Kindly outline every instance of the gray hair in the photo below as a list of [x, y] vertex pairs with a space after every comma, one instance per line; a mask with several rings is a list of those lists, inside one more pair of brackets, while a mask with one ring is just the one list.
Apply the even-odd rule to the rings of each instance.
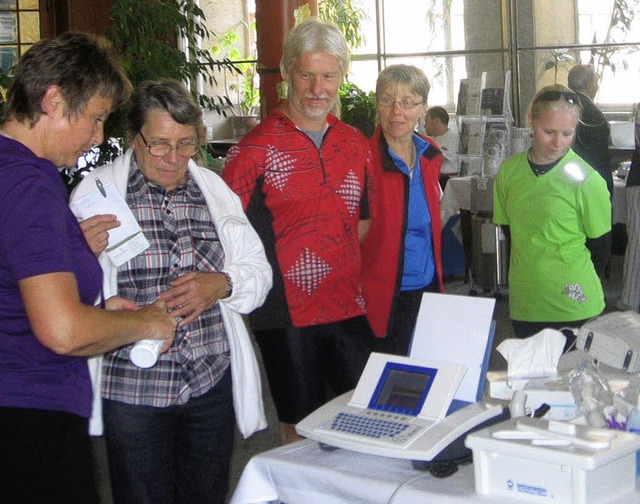
[[146, 81], [140, 84], [133, 94], [127, 118], [127, 131], [130, 138], [138, 134], [147, 121], [149, 112], [153, 110], [163, 110], [169, 113], [174, 121], [180, 124], [194, 126], [199, 143], [203, 143], [205, 136], [205, 130], [202, 110], [196, 103], [194, 99], [182, 83], [174, 79], [167, 78], [156, 81]]
[[309, 52], [318, 52], [327, 53], [336, 57], [339, 61], [343, 75], [348, 71], [350, 60], [349, 50], [344, 36], [335, 25], [314, 19], [309, 19], [293, 27], [287, 36], [284, 43], [283, 54], [280, 64], [280, 69], [283, 76], [289, 73], [304, 53]]
[[394, 87], [398, 85], [404, 85], [413, 93], [421, 97], [426, 104], [430, 88], [430, 84], [427, 77], [422, 70], [414, 66], [402, 64], [397, 64], [386, 67], [379, 75], [376, 84], [376, 95], [379, 95], [390, 87]]
[[568, 85], [573, 91], [580, 92], [584, 92], [592, 84], [597, 82], [597, 75], [593, 65], [585, 65], [579, 64], [571, 68], [568, 75]]

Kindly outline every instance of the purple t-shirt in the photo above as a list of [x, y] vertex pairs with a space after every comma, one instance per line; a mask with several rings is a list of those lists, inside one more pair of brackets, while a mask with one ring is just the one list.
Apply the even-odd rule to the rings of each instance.
[[51, 162], [37, 157], [24, 145], [0, 136], [0, 406], [28, 408], [70, 412], [85, 417], [90, 417], [92, 394], [86, 358], [57, 355], [41, 344], [32, 333], [25, 311], [18, 285], [18, 280], [54, 272], [73, 272], [76, 276], [82, 303], [93, 304], [100, 289], [101, 281], [101, 268], [85, 241], [79, 225], [68, 207], [67, 195], [58, 170]]

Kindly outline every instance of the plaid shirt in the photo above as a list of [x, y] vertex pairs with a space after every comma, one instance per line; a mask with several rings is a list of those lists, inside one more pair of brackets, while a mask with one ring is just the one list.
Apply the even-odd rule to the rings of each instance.
[[[118, 268], [118, 294], [142, 306], [152, 303], [159, 293], [169, 288], [169, 282], [192, 271], [216, 272], [222, 269], [224, 253], [201, 191], [190, 177], [184, 185], [170, 191], [146, 180], [134, 161], [127, 187], [126, 201], [151, 244], [148, 249]], [[127, 403], [160, 407], [186, 403], [193, 396], [200, 396], [216, 385], [229, 365], [229, 346], [217, 302], [213, 308], [202, 313], [196, 320], [179, 329], [170, 351], [161, 355], [156, 365], [147, 369], [137, 368], [129, 359], [131, 345], [105, 355], [103, 370], [102, 397]]]

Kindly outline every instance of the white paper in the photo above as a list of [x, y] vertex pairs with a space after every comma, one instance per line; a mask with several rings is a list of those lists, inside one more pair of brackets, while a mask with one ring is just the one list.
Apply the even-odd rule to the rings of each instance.
[[461, 365], [467, 367], [467, 372], [454, 398], [461, 401], [476, 402], [479, 385], [483, 385], [486, 371], [483, 367], [484, 359], [492, 330], [491, 326], [496, 299], [433, 293], [424, 293], [422, 300], [413, 337], [410, 353], [411, 357]]
[[118, 267], [148, 248], [150, 244], [143, 234], [141, 229], [133, 214], [123, 198], [112, 183], [109, 182], [103, 185], [106, 195], [105, 197], [96, 186], [96, 190], [73, 203], [76, 210], [83, 220], [95, 215], [112, 214], [117, 216], [120, 226], [109, 230], [109, 241], [105, 251], [114, 265]]

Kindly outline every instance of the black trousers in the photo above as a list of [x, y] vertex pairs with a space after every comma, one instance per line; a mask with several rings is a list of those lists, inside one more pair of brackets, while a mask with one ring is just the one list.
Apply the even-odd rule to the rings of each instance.
[[0, 412], [0, 424], [2, 428], [0, 435], [0, 492], [2, 502], [14, 504], [98, 504], [98, 495], [95, 485], [91, 444], [88, 432], [88, 420], [70, 413], [44, 410], [1, 407]]
[[406, 356], [408, 354], [420, 307], [422, 297], [425, 292], [437, 292], [438, 288], [437, 281], [434, 280], [430, 285], [423, 289], [408, 291], [402, 291], [397, 294], [394, 300], [390, 316], [387, 334], [385, 338], [381, 339], [376, 338], [374, 345], [374, 351], [383, 353]]
[[341, 321], [298, 328], [292, 327], [258, 331], [254, 333], [260, 348], [271, 392], [280, 422], [297, 423], [331, 398], [329, 392], [338, 395], [355, 388], [371, 352], [373, 335], [365, 316], [359, 316]]

